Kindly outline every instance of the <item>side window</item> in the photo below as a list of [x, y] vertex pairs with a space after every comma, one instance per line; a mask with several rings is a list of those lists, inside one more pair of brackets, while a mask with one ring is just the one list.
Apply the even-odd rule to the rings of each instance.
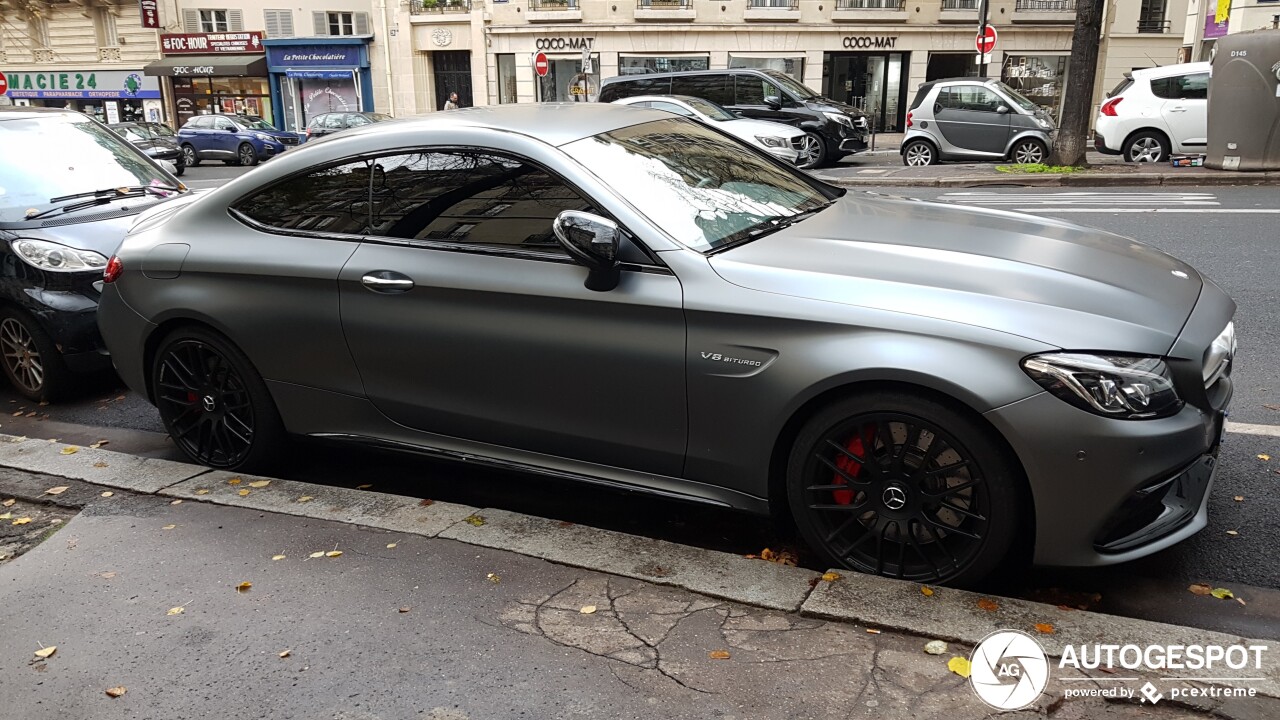
[[369, 162], [362, 160], [313, 171], [301, 177], [293, 177], [269, 187], [237, 204], [234, 209], [258, 222], [274, 228], [318, 231], [359, 235], [366, 234], [368, 225]]
[[736, 91], [736, 105], [747, 105], [764, 106], [766, 97], [782, 97], [778, 88], [768, 81], [752, 75], [735, 75]]
[[940, 88], [937, 94], [937, 98], [934, 104], [940, 109], [959, 109], [956, 103], [956, 99], [953, 97], [951, 88]]
[[730, 105], [734, 104], [733, 94], [729, 85], [729, 76], [725, 74], [705, 74], [707, 75], [677, 76], [672, 78], [670, 93], [674, 95], [685, 95], [702, 98], [723, 105]]
[[1161, 78], [1151, 80], [1150, 85], [1152, 93], [1155, 97], [1163, 99], [1177, 99], [1177, 90], [1175, 82], [1178, 78]]
[[670, 78], [642, 78], [633, 80], [615, 82], [605, 86], [601, 93], [600, 102], [611, 102], [620, 99], [653, 94], [661, 95], [670, 94]]
[[228, 119], [221, 117], [217, 117], [215, 120], [215, 129], [221, 131], [235, 130], [236, 126]]
[[365, 116], [361, 115], [349, 115], [347, 118], [347, 127], [358, 127], [372, 123], [372, 121]]
[[327, 116], [325, 115], [317, 115], [310, 119], [307, 126], [311, 128], [317, 128], [322, 127]]
[[1003, 104], [999, 96], [989, 89], [981, 86], [959, 86], [948, 89], [948, 101], [944, 106], [952, 109], [994, 113], [1001, 104]]
[[552, 222], [562, 210], [595, 211], [588, 202], [554, 176], [533, 165], [511, 158], [479, 150], [411, 153], [379, 158], [373, 169], [373, 233], [389, 237], [532, 250], [560, 256], [566, 254], [553, 235]]
[[325, 123], [324, 127], [328, 130], [337, 130], [345, 128], [344, 117], [338, 113], [331, 113], [325, 117]]
[[684, 107], [668, 102], [656, 101], [649, 104], [652, 108], [669, 112], [688, 117], [692, 117], [694, 114]]
[[1200, 73], [1173, 78], [1178, 82], [1179, 88], [1178, 93], [1178, 97], [1182, 99], [1188, 99], [1207, 100], [1209, 77], [1208, 73]]

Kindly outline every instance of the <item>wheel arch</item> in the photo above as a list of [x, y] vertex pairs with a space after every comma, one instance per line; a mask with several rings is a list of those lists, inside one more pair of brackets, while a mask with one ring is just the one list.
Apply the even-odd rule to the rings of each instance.
[[940, 143], [934, 138], [928, 135], [920, 134], [907, 139], [900, 145], [899, 152], [900, 156], [905, 158], [906, 154], [906, 150], [909, 145], [916, 142], [920, 142], [928, 145], [933, 150], [935, 162], [940, 162], [943, 158]]
[[1144, 126], [1133, 130], [1126, 134], [1120, 146], [1120, 153], [1124, 155], [1130, 143], [1137, 135], [1149, 132], [1161, 136], [1172, 154], [1174, 145], [1168, 132], [1161, 128], [1154, 126]]
[[171, 316], [158, 322], [145, 339], [143, 349], [143, 369], [147, 398], [150, 403], [155, 404], [152, 373], [155, 356], [163, 340], [179, 328], [187, 326], [199, 328], [216, 333], [243, 352], [243, 346], [236, 342], [226, 328], [212, 319], [194, 313]]
[[1052, 150], [1052, 145], [1047, 142], [1034, 131], [1027, 129], [1015, 134], [1006, 147], [1005, 156], [1006, 159], [1012, 159], [1012, 155], [1015, 147], [1021, 142], [1028, 140], [1034, 140], [1041, 144], [1045, 151], [1046, 159]]

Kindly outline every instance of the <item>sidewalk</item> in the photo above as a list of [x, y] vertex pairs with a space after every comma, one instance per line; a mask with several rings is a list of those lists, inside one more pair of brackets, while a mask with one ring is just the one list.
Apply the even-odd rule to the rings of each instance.
[[[1038, 638], [1051, 655], [1070, 642], [1238, 642], [1240, 638], [1001, 599], [999, 609], [979, 609], [970, 593], [851, 574], [826, 581], [809, 571], [526, 516], [363, 491], [216, 473], [185, 465], [39, 441], [0, 440], [0, 497], [17, 501], [4, 509], [16, 518], [29, 517], [42, 542], [0, 566], [0, 604], [7, 609], [0, 641], [0, 706], [26, 718], [170, 718], [242, 717], [362, 720], [410, 718], [713, 718], [982, 717], [992, 713], [946, 665], [992, 629], [1052, 621], [1057, 629]], [[1280, 713], [1274, 657], [1269, 659], [1258, 697], [1179, 702], [1064, 698], [1067, 689], [1116, 687], [1108, 672], [1054, 669], [1046, 692], [1021, 714], [1072, 718], [1190, 717], [1271, 718]], [[941, 656], [923, 652], [934, 638], [951, 643]], [[41, 467], [62, 477], [11, 469], [16, 465]], [[58, 646], [46, 660], [32, 656], [41, 646]], [[104, 691], [121, 685], [128, 691], [114, 700]]]

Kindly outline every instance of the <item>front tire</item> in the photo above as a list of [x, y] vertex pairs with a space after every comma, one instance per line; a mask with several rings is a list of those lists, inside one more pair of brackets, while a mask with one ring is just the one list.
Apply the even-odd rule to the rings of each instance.
[[253, 146], [248, 143], [242, 143], [237, 150], [237, 164], [243, 166], [253, 166], [258, 164], [258, 155]]
[[1016, 164], [1042, 164], [1048, 156], [1047, 146], [1041, 141], [1031, 138], [1020, 140], [1010, 150], [1010, 160]]
[[789, 457], [786, 479], [789, 505], [802, 537], [811, 548], [834, 566], [911, 581], [971, 585], [989, 575], [1007, 556], [1019, 526], [1018, 467], [978, 421], [928, 397], [902, 392], [866, 392], [831, 404], [814, 415], [800, 430]]
[[183, 144], [182, 149], [184, 156], [184, 166], [195, 167], [199, 165], [201, 161], [194, 147], [189, 144]]
[[818, 134], [808, 131], [801, 140], [800, 155], [797, 161], [797, 167], [804, 169], [813, 169], [821, 167], [825, 164], [827, 155], [825, 140]]
[[151, 371], [152, 395], [166, 430], [177, 446], [194, 462], [217, 469], [264, 472], [273, 465], [285, 437], [278, 411], [261, 377], [244, 354], [224, 337], [199, 326], [177, 329], [164, 339], [156, 352]]
[[52, 401], [65, 395], [72, 382], [72, 375], [55, 343], [32, 316], [13, 308], [0, 309], [0, 356], [5, 374], [18, 392], [29, 399], [39, 402]]
[[1132, 136], [1126, 143], [1123, 152], [1125, 160], [1129, 162], [1160, 162], [1167, 161], [1171, 154], [1171, 148], [1168, 140], [1160, 133], [1153, 131], [1143, 131]]
[[917, 139], [908, 142], [902, 151], [904, 165], [912, 167], [921, 167], [936, 164], [938, 160], [938, 152], [930, 142], [923, 140]]

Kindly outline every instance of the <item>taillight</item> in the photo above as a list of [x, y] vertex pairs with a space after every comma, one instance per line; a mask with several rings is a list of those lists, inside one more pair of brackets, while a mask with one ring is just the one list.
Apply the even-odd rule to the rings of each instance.
[[1123, 97], [1115, 97], [1105, 102], [1100, 109], [1101, 114], [1105, 116], [1116, 117], [1118, 114], [1115, 109], [1123, 99]]
[[912, 112], [908, 112], [906, 116], [906, 127], [910, 128], [913, 127]]
[[104, 282], [111, 283], [118, 279], [123, 271], [123, 264], [119, 258], [113, 255], [108, 262], [103, 273]]

